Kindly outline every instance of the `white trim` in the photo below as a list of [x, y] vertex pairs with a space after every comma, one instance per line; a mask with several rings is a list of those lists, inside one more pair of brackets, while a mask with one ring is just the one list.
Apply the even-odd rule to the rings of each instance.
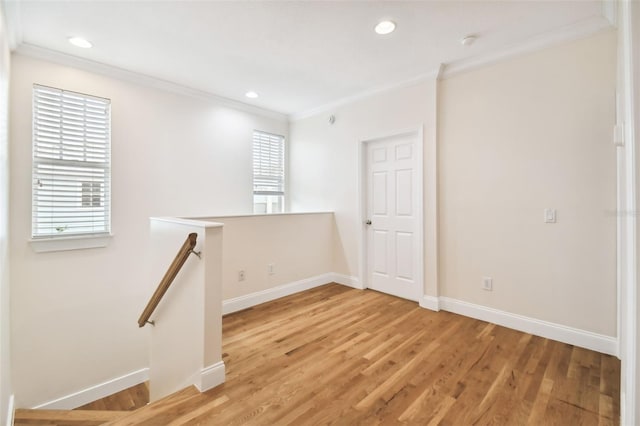
[[289, 116], [289, 121], [295, 121], [314, 116], [327, 111], [335, 109], [344, 105], [352, 103], [386, 92], [416, 85], [435, 78], [440, 70], [434, 70], [400, 82], [380, 86], [366, 90], [350, 96], [347, 96], [311, 109], [291, 114]]
[[617, 1], [613, 0], [601, 0], [602, 4], [602, 14], [612, 26], [617, 27], [618, 10], [617, 9]]
[[149, 379], [149, 368], [144, 368], [124, 375], [73, 393], [51, 401], [34, 406], [33, 409], [55, 409], [70, 410], [116, 393], [128, 388], [144, 382]]
[[[448, 64], [442, 73], [440, 68], [397, 83], [380, 86], [321, 105], [317, 107], [288, 115], [210, 93], [140, 73], [130, 71], [102, 63], [93, 61], [22, 42], [22, 36], [19, 25], [20, 19], [11, 19], [10, 34], [11, 47], [17, 54], [77, 68], [145, 86], [160, 89], [217, 103], [224, 106], [282, 121], [297, 121], [361, 100], [389, 91], [412, 86], [435, 78], [441, 73], [444, 79], [461, 72], [473, 69], [521, 54], [539, 50], [558, 43], [586, 37], [611, 26], [611, 6], [603, 2], [603, 16], [590, 18], [562, 28], [555, 31], [551, 31], [507, 49], [474, 58], [466, 59]], [[3, 0], [3, 4], [20, 3]], [[14, 10], [13, 15], [18, 16], [20, 10]]]
[[438, 160], [438, 146], [439, 88], [440, 80], [444, 67], [441, 63], [436, 78], [433, 82], [433, 120], [430, 132], [425, 132], [423, 169], [424, 183], [424, 231], [424, 296], [439, 297], [439, 233]]
[[232, 313], [287, 296], [331, 283], [335, 283], [356, 289], [363, 290], [357, 277], [349, 276], [336, 273], [326, 273], [320, 275], [286, 284], [230, 299], [224, 300], [222, 309], [223, 315]]
[[618, 124], [624, 123], [624, 146], [617, 148], [623, 156], [623, 174], [621, 178], [622, 187], [619, 192], [619, 222], [622, 226], [622, 232], [618, 234], [620, 253], [619, 297], [621, 302], [618, 320], [620, 331], [621, 385], [620, 418], [623, 425], [636, 424], [640, 421], [637, 404], [638, 391], [637, 374], [638, 362], [637, 315], [637, 252], [638, 248], [637, 231], [638, 222], [637, 213], [638, 189], [636, 185], [638, 174], [636, 137], [638, 126], [637, 112], [638, 102], [637, 83], [637, 67], [640, 66], [636, 43], [640, 40], [637, 24], [640, 11], [635, 2], [622, 1], [618, 3], [618, 23], [619, 27], [618, 64], [618, 89], [620, 90], [622, 115], [618, 120]]
[[192, 227], [209, 228], [220, 228], [224, 226], [224, 224], [213, 221], [202, 219], [189, 218], [171, 217], [150, 217], [150, 222], [165, 222], [180, 225], [188, 226]]
[[127, 70], [99, 62], [86, 59], [25, 43], [17, 45], [15, 53], [24, 56], [42, 60], [99, 74], [147, 87], [150, 87], [215, 103], [221, 106], [246, 112], [285, 122], [288, 121], [288, 116], [282, 113], [251, 105], [207, 92], [144, 74]]
[[323, 113], [360, 100], [389, 91], [411, 86], [433, 79], [445, 79], [459, 73], [468, 71], [524, 54], [540, 50], [557, 44], [587, 37], [615, 25], [615, 19], [611, 20], [611, 15], [615, 10], [615, 6], [611, 6], [614, 2], [603, 1], [603, 17], [594, 17], [564, 27], [557, 30], [548, 32], [517, 45], [488, 54], [439, 65], [438, 69], [400, 82], [371, 89], [307, 110], [295, 113], [289, 115], [290, 121], [296, 121]]
[[419, 263], [415, 265], [416, 277], [418, 284], [418, 292], [413, 300], [419, 301], [424, 292], [424, 267], [425, 261], [424, 256], [425, 250], [424, 223], [424, 136], [423, 123], [421, 126], [397, 131], [373, 137], [361, 138], [358, 143], [359, 154], [358, 159], [358, 181], [357, 185], [358, 191], [360, 225], [358, 229], [359, 235], [359, 272], [358, 279], [362, 289], [368, 288], [367, 253], [368, 248], [366, 232], [367, 208], [367, 169], [366, 148], [368, 143], [374, 142], [405, 135], [416, 135], [417, 139], [416, 154], [416, 174], [417, 190], [419, 197], [416, 209], [416, 235], [420, 236], [417, 245]]
[[364, 288], [361, 284], [360, 280], [356, 277], [337, 273], [332, 273], [332, 282], [333, 282], [349, 287], [356, 289], [363, 290]]
[[358, 171], [357, 175], [358, 203], [358, 217], [359, 221], [358, 232], [358, 280], [363, 290], [367, 289], [369, 284], [367, 274], [367, 261], [366, 256], [367, 252], [366, 223], [366, 219], [368, 208], [366, 195], [367, 189], [366, 185], [367, 181], [365, 177], [366, 173], [366, 145], [361, 140], [358, 145]]
[[440, 312], [440, 301], [439, 297], [424, 295], [419, 301], [419, 306], [423, 308], [438, 312], [439, 310]]
[[76, 236], [68, 237], [59, 237], [35, 239], [30, 239], [29, 242], [34, 252], [39, 253], [75, 250], [107, 247], [113, 237], [113, 234], [106, 234], [104, 235]]
[[19, 14], [19, 2], [9, 2], [3, 0], [4, 6], [16, 4], [15, 9], [7, 12], [18, 18], [10, 18], [9, 33], [10, 46], [17, 54], [77, 68], [145, 86], [160, 89], [217, 103], [224, 106], [282, 121], [297, 121], [361, 100], [389, 91], [411, 86], [436, 78], [440, 73], [444, 78], [518, 55], [542, 49], [554, 44], [586, 37], [615, 24], [611, 19], [612, 8], [607, 1], [603, 2], [603, 16], [590, 18], [528, 40], [515, 46], [475, 58], [465, 59], [448, 64], [442, 73], [440, 68], [403, 81], [373, 88], [306, 110], [287, 115], [279, 112], [259, 107], [147, 75], [131, 71], [22, 42]]
[[21, 1], [2, 0], [2, 7], [4, 11], [4, 22], [7, 29], [8, 41], [9, 48], [13, 51], [23, 40], [21, 9]]
[[331, 211], [312, 211], [310, 212], [285, 212], [279, 213], [257, 214], [234, 214], [218, 216], [211, 216], [201, 217], [187, 218], [192, 220], [213, 221], [217, 221], [220, 219], [236, 218], [257, 217], [271, 217], [286, 216], [307, 215], [330, 214], [335, 214]]
[[326, 112], [385, 92], [415, 85], [436, 78], [447, 78], [458, 73], [470, 70], [523, 54], [543, 49], [560, 43], [587, 37], [613, 25], [610, 21], [611, 7], [610, 2], [603, 1], [603, 16], [590, 18], [538, 36], [508, 48], [499, 51], [476, 57], [453, 62], [443, 67], [442, 65], [437, 69], [400, 82], [377, 87], [321, 105], [311, 109], [298, 112], [288, 115], [291, 122], [300, 120]]
[[553, 45], [588, 37], [602, 30], [612, 28], [611, 24], [605, 17], [601, 16], [583, 20], [556, 30], [547, 32], [539, 36], [530, 39], [506, 49], [480, 56], [453, 62], [446, 65], [442, 78], [448, 78], [457, 74], [475, 69], [520, 55], [544, 49]]
[[7, 411], [6, 426], [13, 426], [14, 422], [15, 404], [15, 396], [13, 393], [9, 398], [7, 409]]
[[333, 273], [326, 273], [320, 275], [271, 288], [245, 295], [225, 300], [223, 300], [222, 307], [222, 311], [223, 315], [239, 311], [245, 309], [270, 301], [333, 282]]
[[[573, 345], [616, 356], [619, 344], [616, 338], [508, 312], [451, 298], [423, 295], [419, 301], [420, 307], [434, 311], [442, 310], [493, 323], [516, 330]], [[236, 298], [223, 301], [223, 314], [235, 312], [263, 303], [333, 282], [357, 289], [362, 289], [359, 278], [336, 273], [324, 274]], [[220, 368], [219, 363], [203, 369], [202, 374], [214, 374], [212, 368]], [[224, 369], [222, 372], [224, 382]]]
[[508, 312], [447, 297], [439, 297], [440, 309], [461, 315], [489, 322], [516, 330], [588, 349], [615, 356], [617, 351], [618, 343], [616, 338], [587, 331]]
[[225, 382], [225, 365], [223, 361], [219, 361], [219, 362], [204, 368], [201, 370], [199, 382], [195, 384], [201, 393], [209, 390]]

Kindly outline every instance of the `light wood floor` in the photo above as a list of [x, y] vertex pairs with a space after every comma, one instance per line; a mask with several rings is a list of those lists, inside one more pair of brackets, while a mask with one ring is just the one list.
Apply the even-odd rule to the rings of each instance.
[[148, 381], [134, 386], [110, 396], [101, 399], [77, 408], [76, 410], [114, 410], [131, 411], [146, 406], [149, 401], [149, 389]]
[[328, 285], [224, 317], [223, 325], [223, 345], [227, 376], [226, 384], [203, 394], [191, 389], [137, 411], [110, 424], [119, 425], [316, 425], [320, 424], [361, 425], [409, 424], [414, 425], [617, 425], [619, 421], [619, 393], [620, 363], [616, 358], [445, 312], [436, 313], [420, 308], [414, 303], [372, 291], [357, 291], [338, 285]]

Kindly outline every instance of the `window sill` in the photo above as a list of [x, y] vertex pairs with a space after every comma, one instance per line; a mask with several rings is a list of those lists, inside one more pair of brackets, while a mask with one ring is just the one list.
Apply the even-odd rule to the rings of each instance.
[[107, 247], [113, 236], [112, 234], [100, 234], [102, 235], [79, 236], [61, 237], [34, 239], [28, 240], [33, 250], [37, 253], [76, 250]]

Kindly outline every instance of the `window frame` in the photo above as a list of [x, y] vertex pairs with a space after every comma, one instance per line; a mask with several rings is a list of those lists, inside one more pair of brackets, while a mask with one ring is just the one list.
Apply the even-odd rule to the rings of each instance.
[[[112, 203], [111, 172], [112, 168], [111, 141], [111, 99], [39, 84], [32, 84], [32, 170], [31, 237], [29, 241], [35, 252], [42, 252], [106, 247], [112, 237]], [[53, 108], [59, 107], [59, 129], [50, 131], [44, 137], [39, 124], [48, 117], [41, 111], [48, 101], [53, 102]], [[71, 232], [43, 232], [43, 221], [47, 214], [53, 219], [57, 213], [68, 215]], [[79, 106], [72, 103], [79, 102], [82, 108], [81, 118], [70, 119], [68, 114]], [[91, 127], [96, 125], [104, 128], [102, 136], [91, 136]], [[81, 219], [89, 219], [90, 226], [99, 228], [82, 231]], [[64, 131], [61, 125], [63, 119], [76, 121]], [[49, 178], [48, 190], [41, 190], [43, 175]], [[62, 213], [55, 212], [62, 207], [56, 205], [56, 198], [66, 205]], [[91, 109], [104, 107], [104, 111], [95, 116]], [[43, 198], [50, 200], [50, 205], [42, 207]], [[38, 208], [44, 209], [48, 212], [39, 216]], [[55, 171], [48, 176], [46, 170]], [[81, 133], [69, 136], [72, 131]], [[60, 181], [70, 186], [60, 186]], [[55, 123], [56, 117], [49, 121]]]
[[[257, 129], [254, 129], [252, 135], [252, 209], [254, 214], [278, 214], [285, 213], [287, 209], [287, 155], [286, 136]], [[256, 165], [257, 161], [256, 156], [256, 145], [263, 138], [262, 144], [266, 144], [279, 143], [279, 166], [281, 170], [281, 179], [277, 179], [277, 173], [269, 173], [261, 175], [256, 175]], [[270, 207], [265, 207], [265, 212], [257, 212], [256, 205], [257, 207], [256, 197], [279, 197], [279, 211], [269, 211]], [[261, 146], [260, 152], [266, 151], [269, 152], [265, 157], [259, 159], [261, 163], [265, 163], [274, 162], [269, 151], [273, 151], [272, 147]], [[263, 189], [256, 189], [259, 184], [255, 181], [257, 177], [262, 180]], [[278, 187], [274, 190], [264, 189], [264, 186]], [[280, 180], [279, 186], [273, 182]], [[269, 200], [265, 202], [269, 205]]]

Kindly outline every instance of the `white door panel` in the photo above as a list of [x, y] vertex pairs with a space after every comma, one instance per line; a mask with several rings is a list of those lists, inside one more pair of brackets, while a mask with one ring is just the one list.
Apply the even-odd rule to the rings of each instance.
[[387, 177], [388, 173], [385, 171], [383, 172], [374, 172], [372, 176], [373, 183], [372, 181], [373, 189], [372, 193], [373, 199], [373, 214], [380, 216], [387, 216]]
[[413, 234], [406, 232], [396, 232], [396, 263], [397, 277], [410, 281], [414, 279], [412, 260], [413, 242]]
[[387, 248], [388, 244], [388, 232], [381, 230], [375, 230], [373, 233], [374, 257], [373, 265], [373, 273], [376, 274], [386, 276], [388, 275], [388, 252]]
[[413, 170], [403, 169], [405, 170], [395, 170], [395, 176], [396, 186], [395, 190], [396, 196], [396, 216], [412, 216], [413, 212], [412, 203], [413, 205], [413, 175], [412, 177]]
[[422, 203], [421, 183], [415, 180], [421, 178], [419, 159], [416, 157], [418, 140], [418, 133], [401, 135], [366, 144], [367, 218], [371, 223], [367, 228], [367, 279], [369, 288], [412, 300], [418, 300], [422, 288], [421, 273], [415, 269], [423, 265], [419, 258], [421, 250], [421, 236], [416, 235], [420, 228], [421, 215], [418, 208]]
[[399, 144], [395, 146], [396, 160], [409, 159], [411, 159], [412, 155], [412, 145], [410, 144]]

